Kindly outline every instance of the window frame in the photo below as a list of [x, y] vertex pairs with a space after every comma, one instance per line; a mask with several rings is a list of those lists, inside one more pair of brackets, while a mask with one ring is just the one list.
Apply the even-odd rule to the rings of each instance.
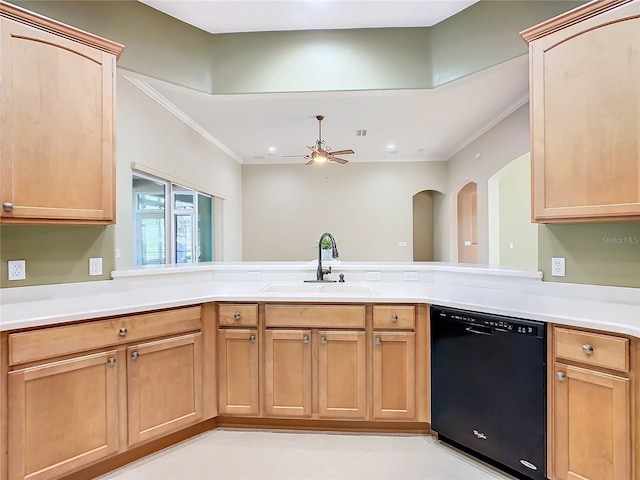
[[[200, 246], [198, 201], [200, 196], [211, 198], [211, 231], [209, 236], [211, 243], [210, 249], [212, 261], [216, 261], [216, 253], [221, 250], [216, 247], [217, 231], [219, 227], [215, 213], [217, 200], [223, 200], [213, 194], [189, 185], [185, 185], [178, 180], [165, 178], [132, 168], [131, 179], [138, 178], [164, 185], [164, 237], [165, 254], [164, 263], [150, 264], [142, 264], [143, 256], [138, 245], [141, 241], [140, 216], [145, 210], [140, 208], [137, 196], [140, 192], [135, 192], [132, 187], [133, 237], [133, 256], [134, 264], [139, 266], [152, 265], [162, 265], [177, 264], [177, 237], [176, 233], [177, 221], [177, 216], [191, 216], [191, 262], [183, 262], [179, 264], [189, 264], [204, 263], [197, 260], [198, 252], [203, 251]], [[193, 206], [183, 211], [175, 208], [176, 195], [186, 191], [192, 194]], [[160, 209], [150, 209], [145, 213], [160, 214]]]

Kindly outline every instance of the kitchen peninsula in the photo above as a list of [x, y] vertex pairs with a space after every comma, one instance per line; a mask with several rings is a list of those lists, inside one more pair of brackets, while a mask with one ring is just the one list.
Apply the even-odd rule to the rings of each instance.
[[[611, 382], [609, 403], [596, 406], [611, 419], [598, 425], [597, 439], [616, 433], [610, 460], [614, 478], [636, 479], [637, 444], [631, 442], [637, 430], [637, 361], [640, 333], [640, 294], [639, 289], [544, 283], [540, 273], [438, 263], [376, 263], [332, 262], [332, 277], [344, 273], [345, 283], [317, 284], [302, 282], [315, 276], [316, 262], [243, 263], [239, 262], [116, 271], [112, 281], [16, 288], [2, 292], [2, 383], [9, 385], [3, 442], [8, 448], [8, 478], [63, 478], [88, 478], [187, 437], [218, 426], [420, 432], [430, 432], [429, 335], [429, 304], [542, 321], [548, 323], [549, 438], [574, 438], [574, 427], [567, 410], [577, 399], [567, 400], [564, 386], [576, 381], [588, 389], [582, 403], [594, 409], [604, 383]], [[40, 388], [65, 392], [81, 391], [88, 400], [83, 412], [68, 411], [68, 403], [55, 402], [56, 395], [36, 395]], [[52, 453], [50, 447], [56, 426], [74, 430], [83, 441]], [[549, 440], [548, 462], [549, 479], [568, 453], [562, 442]], [[88, 417], [108, 427], [87, 429]], [[45, 431], [40, 426], [44, 414], [54, 423]], [[390, 375], [384, 364], [403, 367]], [[596, 353], [583, 353], [587, 343]], [[608, 455], [598, 447], [593, 456]]]

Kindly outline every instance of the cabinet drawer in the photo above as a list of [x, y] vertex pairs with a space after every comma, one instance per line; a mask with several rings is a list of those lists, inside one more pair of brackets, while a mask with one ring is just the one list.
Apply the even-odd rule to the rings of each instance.
[[293, 327], [316, 328], [356, 328], [361, 329], [365, 328], [365, 309], [364, 305], [333, 306], [309, 305], [267, 305], [265, 308], [265, 325], [268, 327]]
[[561, 328], [555, 328], [555, 353], [556, 357], [580, 362], [601, 367], [624, 371], [629, 371], [629, 340], [625, 338], [609, 335], [583, 332]]
[[40, 360], [143, 339], [201, 329], [201, 306], [124, 317], [85, 323], [10, 334], [8, 339], [9, 363], [12, 365]]
[[258, 304], [221, 304], [219, 307], [219, 326], [236, 326], [241, 327], [254, 326], [258, 325]]
[[389, 306], [373, 306], [373, 325], [374, 329], [399, 329], [410, 330], [415, 328], [415, 306], [397, 306], [391, 305]]

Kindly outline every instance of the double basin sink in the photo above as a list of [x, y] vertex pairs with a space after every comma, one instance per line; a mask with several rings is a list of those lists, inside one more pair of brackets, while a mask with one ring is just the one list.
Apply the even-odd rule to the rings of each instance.
[[260, 292], [269, 293], [313, 294], [340, 295], [340, 294], [363, 295], [372, 295], [376, 293], [370, 286], [344, 283], [317, 283], [313, 282], [305, 283], [301, 282], [299, 283], [276, 283], [268, 285], [260, 290]]

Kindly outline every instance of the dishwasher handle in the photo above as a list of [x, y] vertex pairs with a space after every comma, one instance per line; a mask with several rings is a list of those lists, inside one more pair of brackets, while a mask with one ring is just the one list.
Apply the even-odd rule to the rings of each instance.
[[470, 326], [465, 329], [466, 333], [467, 332], [475, 334], [484, 335], [493, 335], [495, 334], [495, 330], [491, 328], [480, 326]]

